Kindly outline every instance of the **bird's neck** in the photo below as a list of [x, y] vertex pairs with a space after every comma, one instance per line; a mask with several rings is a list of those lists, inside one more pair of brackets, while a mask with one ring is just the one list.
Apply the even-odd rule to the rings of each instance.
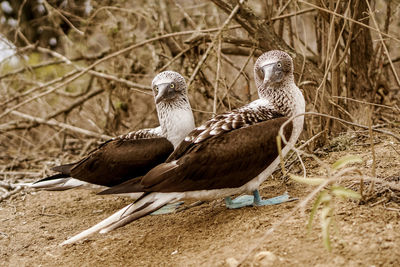
[[259, 97], [266, 100], [273, 105], [274, 109], [278, 111], [286, 116], [292, 116], [296, 114], [304, 112], [304, 98], [299, 88], [296, 86], [292, 77], [288, 77], [279, 83], [273, 84], [262, 83], [258, 88]]
[[157, 104], [157, 111], [163, 136], [167, 138], [173, 145], [175, 149], [180, 143], [195, 127], [193, 114], [189, 103], [188, 99], [181, 99], [170, 103], [161, 103]]

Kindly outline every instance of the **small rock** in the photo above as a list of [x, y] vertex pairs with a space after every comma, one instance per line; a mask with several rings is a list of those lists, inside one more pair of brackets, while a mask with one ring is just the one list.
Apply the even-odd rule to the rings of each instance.
[[379, 247], [376, 243], [372, 243], [371, 245], [370, 243], [369, 249], [372, 251], [376, 251], [380, 248]]
[[228, 258], [225, 260], [226, 266], [231, 267], [236, 267], [240, 264], [239, 263], [235, 258], [231, 257], [229, 258]]
[[342, 256], [339, 256], [335, 257], [333, 261], [334, 265], [339, 266], [344, 266], [346, 262], [345, 258], [342, 257]]
[[263, 251], [258, 253], [257, 253], [254, 258], [254, 262], [255, 266], [272, 266], [278, 258], [275, 254], [269, 251]]
[[381, 247], [384, 249], [388, 249], [392, 247], [393, 247], [393, 243], [391, 242], [384, 242]]
[[92, 213], [94, 214], [98, 213], [102, 213], [104, 211], [100, 209], [98, 210], [93, 210]]

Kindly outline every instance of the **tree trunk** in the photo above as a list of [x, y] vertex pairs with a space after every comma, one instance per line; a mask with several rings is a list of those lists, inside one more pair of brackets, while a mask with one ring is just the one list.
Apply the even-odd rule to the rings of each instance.
[[[353, 33], [353, 39], [350, 44], [350, 65], [352, 69], [348, 74], [348, 96], [357, 99], [364, 99], [367, 101], [373, 101], [374, 97], [373, 92], [373, 87], [370, 83], [369, 74], [369, 66], [370, 68], [373, 52], [373, 46], [370, 31], [366, 28], [355, 23]], [[351, 5], [351, 12], [353, 13], [356, 20], [368, 25], [369, 23], [368, 8], [367, 4], [365, 0], [358, 0], [360, 1], [353, 0], [357, 5]], [[364, 114], [369, 114], [368, 109], [369, 107], [365, 105], [349, 106], [351, 113], [353, 113], [355, 118], [361, 123], [366, 124], [368, 123], [368, 117]]]

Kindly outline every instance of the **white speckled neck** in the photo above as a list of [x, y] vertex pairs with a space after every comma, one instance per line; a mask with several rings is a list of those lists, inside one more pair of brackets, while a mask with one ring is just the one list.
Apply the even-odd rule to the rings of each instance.
[[157, 106], [157, 110], [163, 135], [173, 144], [175, 149], [180, 143], [195, 127], [194, 119], [193, 115], [188, 99], [182, 99], [181, 101], [175, 102], [172, 104], [160, 102]]

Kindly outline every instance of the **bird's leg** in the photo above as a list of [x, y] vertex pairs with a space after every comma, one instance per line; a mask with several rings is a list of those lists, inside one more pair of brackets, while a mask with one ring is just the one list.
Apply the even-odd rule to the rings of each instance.
[[254, 190], [252, 195], [244, 195], [239, 197], [232, 200], [229, 196], [225, 198], [226, 207], [230, 209], [236, 209], [241, 208], [247, 206], [255, 206], [274, 205], [292, 201], [297, 200], [297, 198], [291, 198], [286, 191], [283, 195], [268, 199], [261, 199], [260, 195], [258, 190]]
[[160, 215], [165, 214], [174, 213], [174, 212], [179, 210], [178, 208], [184, 203], [183, 201], [179, 201], [177, 202], [168, 204], [157, 210], [149, 214], [152, 215]]

